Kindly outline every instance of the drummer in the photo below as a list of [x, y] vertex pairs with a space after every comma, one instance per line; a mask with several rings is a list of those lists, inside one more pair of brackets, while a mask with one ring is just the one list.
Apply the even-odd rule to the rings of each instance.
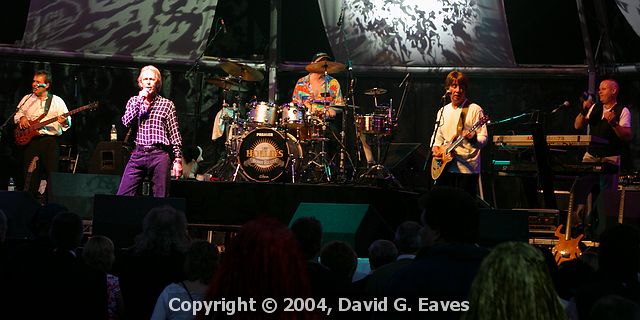
[[[328, 106], [335, 105], [345, 105], [338, 80], [327, 74], [332, 70], [327, 70], [326, 76], [321, 68], [316, 68], [311, 72], [298, 80], [293, 91], [292, 102], [298, 105], [304, 105], [311, 114], [316, 115], [324, 115], [329, 118], [335, 117], [336, 111]], [[331, 61], [331, 57], [326, 53], [320, 52], [315, 54], [309, 66], [313, 66], [322, 61]]]

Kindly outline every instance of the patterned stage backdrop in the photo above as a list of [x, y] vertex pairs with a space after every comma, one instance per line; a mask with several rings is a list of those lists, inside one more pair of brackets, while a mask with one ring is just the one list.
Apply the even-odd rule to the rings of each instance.
[[616, 2], [618, 7], [626, 19], [638, 36], [640, 36], [640, 2], [637, 0], [617, 0]]
[[[327, 36], [338, 61], [347, 61], [349, 54], [353, 63], [357, 65], [424, 66], [478, 66], [511, 67], [516, 65], [512, 49], [502, 0], [348, 0], [332, 1], [318, 0]], [[338, 25], [342, 8], [345, 12], [342, 23], [343, 33]]]
[[22, 46], [22, 48], [51, 51], [54, 55], [75, 56], [79, 55], [130, 60], [151, 59], [170, 62], [195, 60], [205, 47], [214, 18], [217, 0], [194, 0], [172, 1], [140, 0], [87, 0], [83, 1], [71, 0], [31, 0]]

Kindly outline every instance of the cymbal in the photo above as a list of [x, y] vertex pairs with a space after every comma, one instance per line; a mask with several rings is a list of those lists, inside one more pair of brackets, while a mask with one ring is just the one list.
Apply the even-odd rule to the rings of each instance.
[[324, 73], [325, 71], [330, 74], [331, 73], [336, 73], [345, 70], [346, 66], [341, 63], [330, 61], [325, 60], [314, 63], [312, 63], [306, 66], [304, 69], [311, 73]]
[[237, 91], [242, 92], [248, 91], [248, 88], [236, 81], [232, 79], [220, 78], [221, 77], [216, 77], [211, 79], [207, 79], [206, 81], [215, 85], [216, 86], [225, 90]]
[[383, 88], [379, 88], [375, 87], [370, 89], [369, 89], [364, 92], [365, 95], [375, 95], [373, 96], [381, 95], [387, 93], [387, 90]]
[[260, 81], [264, 79], [264, 75], [259, 71], [249, 66], [233, 62], [225, 62], [220, 64], [220, 66], [224, 71], [233, 76], [238, 77], [245, 81]]

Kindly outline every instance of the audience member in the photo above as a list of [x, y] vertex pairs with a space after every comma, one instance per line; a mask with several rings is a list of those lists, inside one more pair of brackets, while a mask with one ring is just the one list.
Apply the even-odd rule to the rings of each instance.
[[[185, 277], [184, 281], [173, 283], [164, 288], [164, 289], [157, 299], [153, 313], [151, 317], [152, 320], [177, 319], [193, 319], [194, 317], [192, 310], [175, 311], [170, 308], [169, 304], [172, 303], [173, 307], [179, 306], [182, 301], [201, 301], [204, 299], [208, 285], [219, 263], [219, 254], [217, 246], [203, 240], [197, 240], [192, 242], [186, 254], [184, 267]], [[171, 301], [178, 298], [177, 302]]]
[[37, 285], [38, 291], [35, 295], [31, 295], [29, 312], [36, 312], [32, 317], [28, 316], [24, 318], [53, 318], [76, 319], [107, 319], [107, 286], [104, 274], [93, 269], [86, 265], [82, 259], [78, 257], [77, 250], [83, 234], [83, 227], [81, 218], [74, 213], [64, 212], [55, 216], [51, 224], [50, 235], [54, 248], [45, 260], [44, 267], [36, 277], [42, 277]]
[[610, 295], [600, 298], [591, 309], [588, 320], [640, 320], [640, 306], [638, 303], [617, 295]]
[[600, 239], [598, 260], [599, 268], [595, 274], [594, 280], [578, 289], [574, 300], [575, 308], [580, 319], [587, 319], [593, 305], [601, 298], [608, 295], [618, 295], [636, 302], [640, 300], [640, 283], [638, 279], [640, 252], [640, 235], [636, 227], [625, 224], [617, 224], [606, 230], [600, 235]]
[[565, 314], [550, 277], [545, 258], [538, 249], [528, 244], [520, 242], [506, 242], [496, 246], [484, 260], [473, 282], [469, 296], [469, 304], [462, 318], [478, 320], [537, 319], [543, 320], [550, 319], [566, 319]]
[[127, 318], [136, 319], [149, 319], [153, 311], [157, 297], [167, 285], [184, 280], [183, 266], [185, 253], [189, 245], [190, 241], [187, 231], [187, 221], [184, 213], [169, 206], [162, 206], [150, 210], [145, 217], [143, 223], [143, 231], [136, 239], [134, 246], [122, 252], [122, 254], [117, 256], [114, 266], [114, 273], [119, 277]]
[[107, 313], [108, 319], [122, 319], [124, 316], [124, 305], [118, 277], [110, 273], [115, 259], [115, 248], [113, 242], [107, 236], [95, 235], [90, 238], [84, 246], [82, 252], [82, 256], [86, 264], [94, 269], [103, 273], [107, 284]]
[[334, 272], [347, 283], [350, 283], [357, 266], [357, 256], [351, 246], [345, 242], [341, 241], [331, 241], [322, 248], [320, 256], [320, 263], [322, 264]]
[[[397, 271], [387, 287], [385, 296], [400, 297], [406, 298], [408, 302], [417, 305], [417, 299], [427, 297], [431, 301], [461, 301], [466, 300], [472, 282], [483, 259], [488, 254], [487, 250], [476, 245], [478, 229], [479, 210], [473, 197], [463, 190], [449, 187], [436, 187], [431, 190], [420, 199], [420, 204], [422, 208], [423, 232], [423, 243], [427, 245], [419, 251], [413, 263]], [[460, 312], [445, 312], [439, 308], [440, 312], [430, 312], [428, 316], [436, 318], [456, 318], [460, 317]], [[420, 318], [425, 316], [414, 308], [411, 314], [403, 314], [403, 318], [413, 317]], [[380, 313], [377, 317], [397, 318], [399, 314]]]
[[[248, 221], [226, 249], [220, 266], [208, 288], [205, 300], [233, 299], [237, 297], [263, 299], [268, 297], [281, 300], [286, 297], [306, 298], [311, 296], [311, 291], [309, 287], [304, 260], [297, 243], [292, 234], [285, 225], [274, 219], [264, 217]], [[219, 319], [227, 317], [235, 319], [313, 319], [318, 318], [317, 314], [305, 312], [285, 312], [280, 308], [274, 313], [269, 315], [259, 312], [241, 311], [228, 317], [224, 311], [202, 317]]]
[[394, 238], [394, 243], [398, 250], [398, 255], [396, 260], [377, 269], [369, 280], [365, 290], [369, 295], [378, 296], [383, 296], [385, 288], [389, 281], [398, 270], [410, 264], [414, 259], [416, 254], [420, 248], [422, 243], [421, 230], [422, 227], [417, 222], [411, 221], [405, 221], [397, 227]]
[[356, 294], [360, 295], [364, 295], [369, 282], [373, 275], [382, 267], [394, 261], [398, 255], [398, 251], [394, 243], [388, 240], [382, 239], [377, 239], [368, 247], [370, 272], [366, 276], [359, 280], [353, 282], [353, 288]]

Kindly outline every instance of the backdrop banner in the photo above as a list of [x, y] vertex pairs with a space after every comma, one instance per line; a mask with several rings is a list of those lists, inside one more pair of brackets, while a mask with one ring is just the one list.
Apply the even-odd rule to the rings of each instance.
[[502, 0], [434, 0], [430, 1], [418, 0], [353, 0], [331, 1], [318, 0], [327, 36], [337, 61], [347, 61], [349, 57], [353, 64], [365, 65], [414, 66], [475, 66], [514, 67], [515, 61]]

